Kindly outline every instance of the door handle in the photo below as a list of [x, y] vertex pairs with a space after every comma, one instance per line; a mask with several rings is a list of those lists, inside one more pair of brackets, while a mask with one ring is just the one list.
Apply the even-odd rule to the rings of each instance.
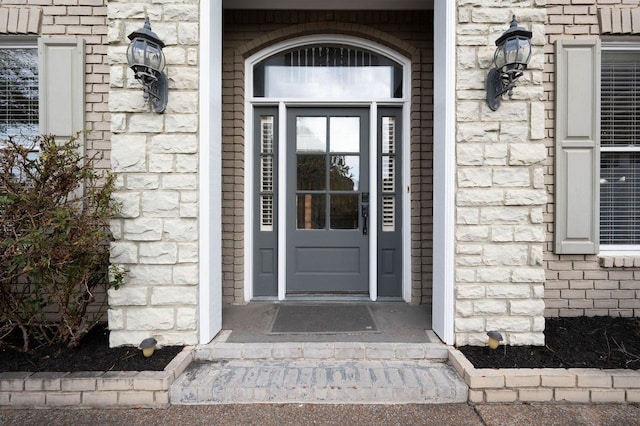
[[368, 205], [362, 205], [363, 228], [362, 233], [363, 231], [363, 235], [367, 235], [368, 231]]

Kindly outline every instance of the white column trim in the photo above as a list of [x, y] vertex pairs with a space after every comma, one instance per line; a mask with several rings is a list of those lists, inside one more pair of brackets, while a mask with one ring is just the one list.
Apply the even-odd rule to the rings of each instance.
[[433, 289], [432, 314], [433, 330], [446, 344], [453, 345], [455, 341], [454, 324], [455, 312], [454, 308], [455, 268], [455, 145], [455, 97], [456, 7], [456, 3], [448, 0], [436, 0], [434, 10], [434, 170], [434, 185], [433, 248]]
[[212, 340], [222, 327], [222, 260], [221, 211], [222, 173], [221, 162], [222, 130], [222, 93], [221, 89], [222, 73], [222, 0], [200, 0], [200, 40], [199, 119], [200, 123], [199, 144], [199, 298], [199, 341], [202, 345]]

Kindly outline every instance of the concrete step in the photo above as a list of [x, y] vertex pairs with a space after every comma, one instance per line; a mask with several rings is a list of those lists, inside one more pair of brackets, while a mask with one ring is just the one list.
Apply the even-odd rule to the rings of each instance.
[[170, 391], [171, 404], [285, 403], [341, 403], [366, 404], [453, 403], [467, 401], [468, 388], [452, 367], [445, 363], [426, 360], [343, 360], [329, 359], [321, 360], [295, 359], [218, 359], [214, 361], [195, 361], [173, 384]]
[[172, 385], [170, 393], [171, 404], [288, 403], [347, 403], [360, 404], [451, 403], [467, 401], [468, 387], [448, 363], [448, 347], [438, 341], [437, 337], [428, 335], [429, 343], [344, 342], [227, 343], [231, 331], [222, 331], [211, 344], [197, 346], [195, 353], [195, 361]]
[[428, 360], [445, 362], [448, 358], [448, 347], [441, 343], [397, 343], [375, 342], [291, 342], [269, 343], [226, 343], [227, 332], [222, 332], [214, 341], [206, 345], [201, 345], [196, 348], [195, 359], [203, 361], [230, 360], [350, 360]]

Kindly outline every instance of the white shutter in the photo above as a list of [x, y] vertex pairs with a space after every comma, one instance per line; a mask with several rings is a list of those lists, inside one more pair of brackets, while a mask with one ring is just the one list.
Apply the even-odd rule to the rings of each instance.
[[598, 252], [599, 230], [600, 94], [600, 42], [597, 38], [584, 40], [557, 40], [556, 45], [556, 121], [555, 202], [555, 251], [559, 254], [594, 254]]
[[58, 139], [66, 139], [85, 129], [84, 114], [85, 71], [84, 66], [84, 40], [72, 38], [39, 38], [39, 81], [40, 95], [39, 112], [40, 134], [53, 134]]

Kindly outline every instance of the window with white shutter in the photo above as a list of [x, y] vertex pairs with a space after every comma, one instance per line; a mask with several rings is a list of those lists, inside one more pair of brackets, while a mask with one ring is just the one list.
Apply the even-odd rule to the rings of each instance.
[[603, 250], [640, 249], [640, 46], [634, 48], [603, 45], [601, 68], [601, 110], [600, 199], [600, 243]]

